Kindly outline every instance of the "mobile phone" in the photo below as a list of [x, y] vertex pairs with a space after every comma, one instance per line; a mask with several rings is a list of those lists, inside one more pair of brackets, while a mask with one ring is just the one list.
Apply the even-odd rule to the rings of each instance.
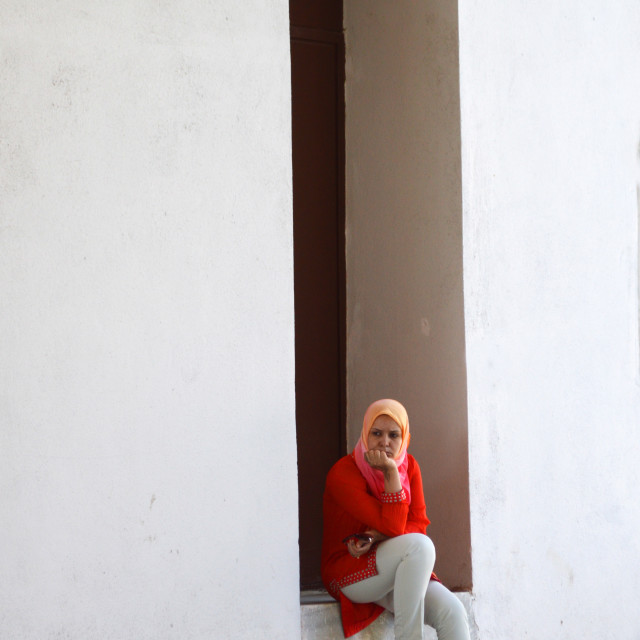
[[366, 543], [372, 542], [373, 538], [370, 534], [364, 533], [353, 533], [343, 539], [342, 542], [346, 544], [352, 539], [360, 540]]

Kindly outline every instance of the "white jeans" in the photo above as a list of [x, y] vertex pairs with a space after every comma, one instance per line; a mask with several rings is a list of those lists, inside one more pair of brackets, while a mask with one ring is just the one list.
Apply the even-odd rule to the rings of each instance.
[[446, 587], [435, 581], [429, 581], [435, 561], [435, 548], [430, 539], [422, 534], [412, 533], [392, 538], [379, 544], [376, 555], [377, 575], [345, 587], [341, 590], [347, 598], [356, 603], [375, 602], [394, 614], [395, 640], [423, 640], [423, 622], [435, 628], [439, 640], [470, 640], [466, 612], [461, 602]]

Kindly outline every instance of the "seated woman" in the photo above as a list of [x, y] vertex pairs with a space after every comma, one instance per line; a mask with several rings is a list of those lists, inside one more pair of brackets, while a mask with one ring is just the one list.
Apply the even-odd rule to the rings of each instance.
[[441, 584], [432, 572], [435, 560], [435, 547], [426, 535], [427, 519], [420, 469], [414, 458], [406, 451], [410, 440], [408, 416], [404, 407], [397, 401], [385, 399], [373, 403], [366, 411], [361, 437], [351, 454], [342, 458], [332, 467], [327, 477], [323, 507], [324, 523], [322, 557], [322, 579], [330, 594], [340, 602], [344, 636], [349, 637], [369, 625], [386, 609], [393, 613], [396, 640], [423, 640], [423, 621], [436, 629], [439, 640], [470, 640], [465, 609], [457, 598]]

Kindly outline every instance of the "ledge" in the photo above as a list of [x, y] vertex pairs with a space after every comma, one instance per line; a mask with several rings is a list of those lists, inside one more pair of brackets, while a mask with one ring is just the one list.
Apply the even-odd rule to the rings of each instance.
[[[318, 590], [301, 592], [301, 640], [344, 640], [340, 618], [339, 605], [327, 592]], [[394, 640], [393, 623], [393, 616], [385, 611], [377, 620], [362, 631], [351, 638], [354, 640]], [[477, 631], [473, 619], [472, 602], [473, 598], [472, 594], [462, 592], [455, 594], [461, 601], [465, 607], [469, 616], [471, 631], [471, 640], [478, 640]], [[425, 625], [424, 640], [438, 640], [434, 629]]]

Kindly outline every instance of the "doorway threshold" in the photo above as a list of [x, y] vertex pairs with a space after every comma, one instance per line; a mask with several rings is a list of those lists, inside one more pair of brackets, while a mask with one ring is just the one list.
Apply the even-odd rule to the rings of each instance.
[[311, 604], [323, 604], [336, 602], [332, 596], [324, 589], [305, 589], [300, 592], [300, 605]]
[[[309, 589], [301, 591], [300, 597], [301, 603], [301, 640], [343, 640], [344, 636], [341, 621], [339, 604], [323, 589]], [[354, 636], [349, 640], [393, 640], [394, 636], [393, 616], [385, 611], [370, 625]], [[471, 640], [478, 640], [478, 632], [473, 613], [473, 594], [465, 592], [454, 593], [461, 601], [466, 608], [470, 624]], [[425, 624], [424, 629], [424, 640], [438, 640], [435, 630]]]

